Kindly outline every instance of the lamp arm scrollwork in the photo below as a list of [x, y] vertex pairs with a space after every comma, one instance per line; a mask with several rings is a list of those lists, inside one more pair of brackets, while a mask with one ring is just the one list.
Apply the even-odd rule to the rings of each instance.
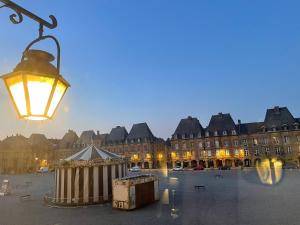
[[50, 29], [53, 29], [57, 27], [57, 22], [56, 18], [52, 15], [48, 16], [51, 20], [51, 22], [48, 22], [36, 15], [32, 13], [24, 8], [9, 0], [0, 0], [4, 5], [0, 6], [0, 8], [5, 8], [3, 7], [9, 8], [15, 12], [16, 13], [11, 14], [10, 17], [9, 17], [12, 23], [17, 24], [21, 23], [23, 20], [23, 15], [24, 15], [30, 18], [40, 24], [40, 26], [44, 26]]

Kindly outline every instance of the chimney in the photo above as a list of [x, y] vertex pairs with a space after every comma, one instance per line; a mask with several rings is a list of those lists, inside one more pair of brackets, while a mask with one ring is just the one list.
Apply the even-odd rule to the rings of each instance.
[[100, 135], [100, 133], [98, 129], [97, 131], [97, 135]]

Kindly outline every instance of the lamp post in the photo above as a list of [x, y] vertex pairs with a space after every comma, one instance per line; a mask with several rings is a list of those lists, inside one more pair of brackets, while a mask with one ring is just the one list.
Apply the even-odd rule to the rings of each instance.
[[[12, 9], [15, 13], [9, 16], [12, 23], [17, 24], [21, 23], [23, 20], [23, 15], [35, 21], [39, 24], [39, 34], [38, 38], [32, 41], [25, 49], [20, 62], [11, 73], [6, 74], [1, 77], [4, 81], [10, 97], [17, 112], [19, 118], [30, 120], [46, 120], [52, 118], [57, 108], [67, 89], [70, 85], [60, 74], [60, 46], [58, 41], [54, 36], [48, 35], [43, 35], [43, 28], [46, 27], [50, 29], [53, 29], [57, 27], [57, 19], [52, 15], [50, 15], [51, 23], [44, 20], [11, 1], [9, 0], [0, 0], [4, 5], [0, 6], [0, 8], [4, 8], [4, 7]], [[45, 51], [33, 49], [30, 48], [35, 44], [46, 39], [49, 39], [55, 42], [57, 50], [56, 67], [51, 63], [55, 58], [53, 55]]]

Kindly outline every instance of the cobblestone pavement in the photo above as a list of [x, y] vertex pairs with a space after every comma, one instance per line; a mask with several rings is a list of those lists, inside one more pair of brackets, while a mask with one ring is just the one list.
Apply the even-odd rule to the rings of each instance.
[[[7, 178], [11, 181], [13, 188], [13, 196], [0, 197], [0, 225], [126, 225], [165, 225], [169, 224], [204, 225], [294, 225], [300, 224], [300, 177], [300, 170], [285, 171], [282, 182], [274, 186], [267, 186], [260, 183], [255, 170], [248, 170], [212, 171], [199, 171], [169, 172], [168, 176], [164, 176], [158, 172], [160, 179], [161, 201], [154, 204], [138, 210], [128, 212], [124, 211], [113, 210], [110, 204], [77, 208], [51, 208], [44, 204], [42, 199], [45, 193], [53, 191], [53, 174], [43, 175], [24, 175], [6, 176], [0, 175], [0, 181]], [[193, 185], [206, 185], [206, 190], [195, 190]], [[21, 195], [31, 195], [30, 199], [20, 200]], [[220, 173], [224, 176], [217, 179], [215, 175]]]

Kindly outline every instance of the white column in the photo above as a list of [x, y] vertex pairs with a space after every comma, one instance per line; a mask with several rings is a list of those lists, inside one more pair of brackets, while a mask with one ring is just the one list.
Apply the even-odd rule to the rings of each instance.
[[108, 168], [105, 164], [103, 167], [103, 200], [106, 201], [108, 200]]
[[67, 176], [68, 180], [67, 187], [67, 203], [71, 203], [72, 201], [72, 187], [73, 189], [72, 184], [72, 168], [68, 168], [67, 174], [68, 178]]
[[111, 174], [111, 178], [113, 181], [116, 177], [116, 165], [111, 165], [111, 171], [112, 169]]
[[60, 180], [60, 169], [56, 169], [56, 197], [54, 198], [56, 198], [55, 202], [59, 202], [59, 196], [60, 192], [59, 194]]
[[94, 166], [93, 171], [94, 169], [93, 174], [93, 193], [94, 191], [93, 196], [94, 198], [93, 199], [94, 203], [99, 202], [99, 167]]
[[119, 177], [120, 179], [122, 176], [122, 170], [123, 164], [118, 164], [118, 166], [119, 170], [118, 168], [119, 173], [118, 171]]
[[89, 169], [88, 167], [84, 167], [84, 179], [83, 194], [83, 201], [84, 203], [88, 203], [89, 201]]
[[77, 203], [79, 202], [79, 168], [76, 168], [75, 178], [75, 182], [74, 186], [75, 190], [75, 198], [74, 202]]
[[64, 184], [65, 186], [64, 182], [65, 184], [64, 179], [65, 169], [63, 169], [65, 168], [61, 169], [61, 189], [60, 198], [60, 202], [62, 202], [63, 204], [64, 200]]

